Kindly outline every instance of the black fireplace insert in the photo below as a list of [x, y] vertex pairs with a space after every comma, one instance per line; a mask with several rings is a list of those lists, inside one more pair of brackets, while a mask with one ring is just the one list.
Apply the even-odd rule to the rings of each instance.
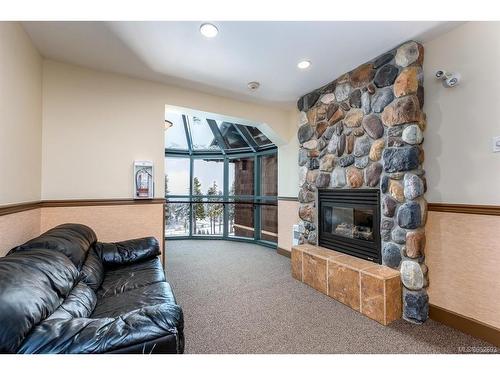
[[319, 245], [340, 252], [381, 264], [380, 225], [380, 201], [379, 190], [375, 189], [318, 189], [319, 222]]

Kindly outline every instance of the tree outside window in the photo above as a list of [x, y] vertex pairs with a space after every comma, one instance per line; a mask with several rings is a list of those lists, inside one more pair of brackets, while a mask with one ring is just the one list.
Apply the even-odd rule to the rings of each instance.
[[194, 216], [193, 225], [193, 233], [197, 233], [196, 224], [197, 220], [204, 220], [206, 217], [205, 209], [204, 205], [200, 196], [202, 196], [201, 184], [198, 178], [194, 176], [193, 181], [193, 218]]

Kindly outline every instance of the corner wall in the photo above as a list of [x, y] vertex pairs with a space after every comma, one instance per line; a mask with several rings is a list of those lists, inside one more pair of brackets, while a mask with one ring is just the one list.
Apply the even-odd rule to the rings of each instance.
[[[18, 22], [0, 22], [0, 191], [0, 205], [40, 200], [41, 169], [42, 119], [42, 59], [29, 38]], [[0, 226], [0, 233], [4, 233]]]
[[[496, 276], [495, 266], [498, 270], [500, 247], [497, 236], [500, 231], [500, 173], [500, 153], [492, 153], [492, 136], [500, 136], [499, 120], [500, 114], [500, 67], [499, 22], [467, 22], [451, 31], [425, 43], [426, 56], [424, 67], [426, 86], [425, 99], [428, 122], [425, 145], [428, 188], [427, 197], [430, 204], [426, 229], [427, 236], [426, 261], [429, 268], [430, 284], [428, 290], [431, 305], [435, 306], [500, 329], [498, 314], [500, 305], [496, 296], [500, 295], [500, 279]], [[461, 73], [461, 83], [455, 88], [445, 88], [433, 76], [438, 69]], [[470, 205], [491, 205], [498, 214], [488, 215], [480, 214], [481, 210], [469, 210]], [[451, 212], [433, 212], [433, 202], [445, 208], [450, 204], [466, 205], [453, 208]]]
[[[262, 124], [270, 130], [270, 137], [279, 147], [280, 191], [292, 185], [289, 181], [282, 182], [283, 176], [290, 179], [290, 174], [283, 175], [291, 163], [289, 157], [291, 148], [287, 142], [295, 142], [294, 127], [289, 125], [291, 111], [239, 101], [115, 74], [108, 73], [53, 61], [45, 60], [43, 66], [43, 98], [42, 200], [98, 199], [121, 199], [133, 196], [132, 166], [133, 160], [152, 160], [155, 168], [155, 198], [164, 198], [164, 114], [166, 105], [187, 108], [239, 118]], [[59, 207], [42, 210], [42, 230], [60, 222], [75, 220], [96, 222], [91, 213], [97, 213], [99, 217], [96, 232], [113, 236], [105, 218], [107, 214], [116, 219], [117, 207], [104, 207], [99, 208]], [[141, 210], [135, 219], [130, 210], [125, 212], [128, 221], [135, 224], [124, 225], [132, 237], [134, 225], [145, 225], [144, 208], [137, 207], [133, 210]], [[146, 220], [151, 233], [157, 233], [163, 227], [162, 215], [154, 215], [154, 220]], [[125, 234], [120, 229], [121, 237]]]
[[282, 140], [289, 139], [289, 113], [284, 110], [229, 99], [151, 82], [79, 67], [72, 65], [46, 60], [44, 64], [43, 98], [42, 199], [83, 199], [96, 198], [103, 199], [132, 197], [133, 192], [132, 175], [132, 164], [135, 159], [153, 161], [155, 169], [155, 198], [164, 198], [164, 119], [165, 105], [177, 106], [246, 119], [269, 126]]
[[[137, 160], [152, 160], [155, 165], [155, 198], [164, 198], [164, 117], [165, 105], [183, 107], [245, 119], [257, 123], [270, 130], [270, 136], [280, 149], [287, 150], [287, 140], [294, 139], [294, 130], [289, 125], [291, 111], [231, 99], [157, 83], [84, 68], [41, 58], [19, 23], [0, 22], [0, 157], [12, 163], [0, 163], [0, 171], [3, 177], [0, 182], [0, 206], [25, 202], [64, 200], [66, 205], [5, 214], [0, 217], [0, 256], [15, 245], [38, 235], [40, 231], [64, 221], [84, 221], [102, 235], [104, 240], [118, 240], [150, 233], [159, 238], [163, 225], [162, 215], [155, 215], [162, 205], [127, 207], [116, 207], [103, 204], [90, 208], [74, 207], [76, 200], [102, 199], [110, 201], [132, 197], [132, 161]], [[123, 219], [149, 228], [138, 231], [133, 226], [125, 225], [115, 234], [110, 228], [111, 223], [115, 225], [118, 211]], [[146, 219], [150, 210], [155, 210], [154, 222]], [[287, 163], [287, 157], [279, 158], [279, 163]]]
[[[41, 176], [42, 112], [42, 58], [32, 44], [28, 36], [19, 24], [15, 22], [0, 22], [0, 206], [40, 200]], [[11, 247], [39, 234], [40, 226], [40, 209], [0, 216], [0, 256], [4, 255]]]

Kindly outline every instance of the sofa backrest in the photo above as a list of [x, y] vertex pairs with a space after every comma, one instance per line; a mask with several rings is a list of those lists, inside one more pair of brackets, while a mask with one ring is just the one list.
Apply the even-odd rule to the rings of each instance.
[[79, 276], [79, 272], [67, 256], [53, 250], [41, 249], [31, 249], [31, 251], [22, 251], [0, 258], [0, 352], [14, 353], [32, 328], [45, 319], [57, 309], [68, 295], [72, 289]]
[[85, 260], [87, 251], [97, 240], [95, 232], [90, 228], [82, 224], [73, 224], [69, 223], [60, 225], [51, 229], [37, 237], [23, 244], [12, 249], [9, 253], [10, 254], [33, 249], [48, 249], [57, 251], [67, 256], [79, 270]]

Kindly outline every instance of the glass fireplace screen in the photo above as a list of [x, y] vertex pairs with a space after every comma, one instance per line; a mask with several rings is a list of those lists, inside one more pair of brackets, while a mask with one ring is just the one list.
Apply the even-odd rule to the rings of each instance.
[[323, 227], [325, 232], [349, 238], [362, 239], [360, 240], [373, 241], [374, 239], [373, 228], [374, 218], [374, 210], [366, 208], [360, 209], [361, 208], [326, 206], [328, 207], [324, 207], [323, 218]]

